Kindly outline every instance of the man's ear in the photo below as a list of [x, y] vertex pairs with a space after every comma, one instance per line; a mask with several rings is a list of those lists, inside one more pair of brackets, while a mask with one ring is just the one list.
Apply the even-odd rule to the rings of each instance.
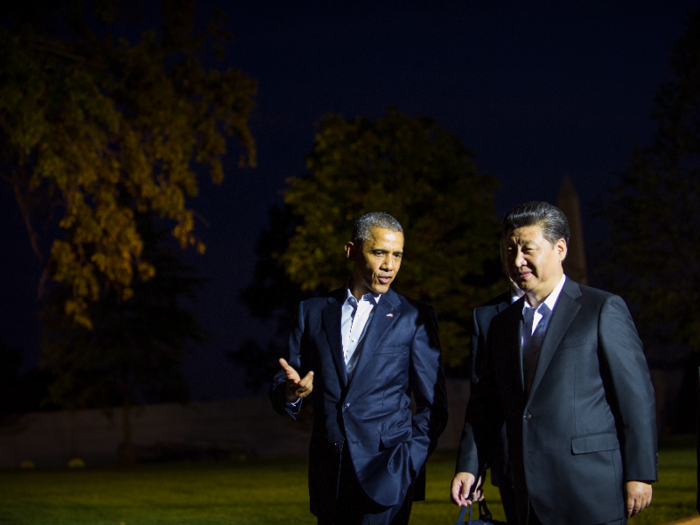
[[354, 261], [356, 257], [357, 250], [353, 242], [349, 241], [350, 242], [347, 242], [344, 249], [347, 257], [350, 261]]
[[565, 239], [562, 238], [557, 241], [556, 248], [558, 252], [559, 256], [559, 260], [563, 262], [567, 255], [568, 251], [568, 249], [567, 244]]

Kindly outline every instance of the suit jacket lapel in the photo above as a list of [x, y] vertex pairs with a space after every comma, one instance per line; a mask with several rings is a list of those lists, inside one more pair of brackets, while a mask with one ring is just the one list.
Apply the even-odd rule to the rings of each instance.
[[530, 396], [536, 390], [563, 337], [579, 309], [580, 305], [574, 300], [581, 296], [579, 285], [571, 280], [567, 277], [566, 281], [555, 306], [541, 346], [539, 357], [530, 391]]
[[515, 327], [510, 335], [513, 344], [506, 345], [506, 348], [512, 348], [517, 349], [516, 355], [512, 356], [512, 360], [508, 358], [508, 362], [516, 361], [521, 390], [524, 394], [525, 388], [522, 349], [522, 335], [523, 325], [522, 310], [525, 302], [524, 295], [514, 303], [512, 303], [512, 308], [509, 313], [513, 318], [507, 325]]
[[347, 376], [342, 346], [341, 324], [342, 308], [346, 291], [344, 287], [332, 293], [328, 300], [328, 304], [322, 311], [323, 327], [331, 350], [331, 354], [343, 386], [347, 386]]
[[400, 316], [398, 309], [400, 301], [396, 293], [389, 289], [382, 297], [375, 308], [365, 334], [361, 343], [361, 352], [358, 361], [357, 367], [353, 375], [353, 381], [357, 381], [362, 375], [363, 370], [371, 359], [372, 354], [375, 350], [382, 342], [391, 326], [395, 323]]

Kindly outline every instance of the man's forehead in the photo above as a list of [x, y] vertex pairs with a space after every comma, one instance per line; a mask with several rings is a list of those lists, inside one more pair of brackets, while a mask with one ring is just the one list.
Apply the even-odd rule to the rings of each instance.
[[402, 232], [376, 227], [375, 227], [370, 230], [370, 235], [366, 242], [374, 245], [387, 244], [399, 241], [403, 246], [403, 234]]
[[510, 244], [525, 244], [534, 242], [539, 239], [543, 238], [541, 226], [537, 225], [527, 226], [509, 230], [505, 237], [505, 241]]

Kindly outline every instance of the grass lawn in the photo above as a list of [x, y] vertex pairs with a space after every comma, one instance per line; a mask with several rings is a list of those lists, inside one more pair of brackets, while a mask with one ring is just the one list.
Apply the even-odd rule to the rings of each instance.
[[[129, 467], [66, 469], [0, 470], [0, 524], [25, 525], [143, 525], [161, 524], [296, 525], [315, 524], [315, 518], [309, 513], [305, 460], [290, 459], [281, 461], [152, 464]], [[630, 525], [655, 525], [695, 515], [696, 471], [694, 437], [663, 441], [659, 461], [659, 481], [654, 487], [654, 500], [651, 507], [630, 521]], [[448, 500], [448, 491], [454, 467], [455, 453], [440, 452], [429, 462], [426, 501], [414, 503], [410, 525], [450, 525], [455, 523], [458, 511]], [[496, 489], [487, 484], [486, 496], [495, 519], [505, 519]]]

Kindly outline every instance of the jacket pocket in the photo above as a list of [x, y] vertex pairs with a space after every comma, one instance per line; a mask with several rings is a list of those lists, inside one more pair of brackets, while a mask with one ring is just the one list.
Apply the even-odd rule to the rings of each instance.
[[600, 433], [581, 436], [576, 436], [571, 439], [572, 454], [583, 454], [595, 452], [616, 450], [620, 448], [619, 442], [616, 433], [612, 432]]

